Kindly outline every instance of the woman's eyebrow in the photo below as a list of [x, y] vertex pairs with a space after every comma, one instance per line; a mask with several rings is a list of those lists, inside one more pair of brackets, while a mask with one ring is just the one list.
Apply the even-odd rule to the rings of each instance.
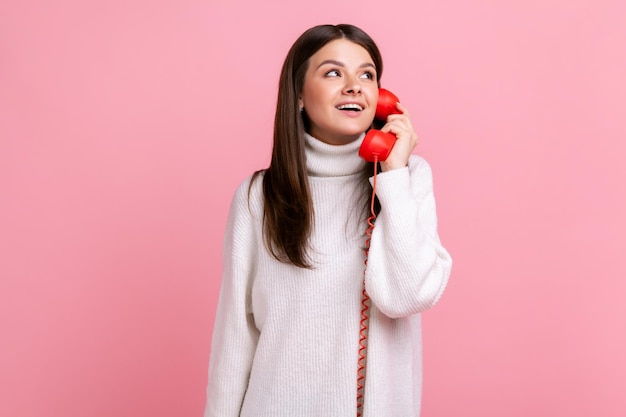
[[[325, 60], [319, 64], [317, 68], [319, 68], [324, 65], [329, 64], [335, 65], [341, 67], [345, 67], [345, 64], [339, 61], [330, 59], [329, 60]], [[375, 69], [375, 65], [371, 63], [367, 62], [360, 65], [359, 68], [362, 68], [371, 67]]]

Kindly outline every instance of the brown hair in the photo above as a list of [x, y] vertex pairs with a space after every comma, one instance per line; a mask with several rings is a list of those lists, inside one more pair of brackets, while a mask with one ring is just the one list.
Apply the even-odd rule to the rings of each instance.
[[[263, 187], [264, 205], [263, 228], [264, 239], [269, 251], [277, 260], [305, 268], [311, 268], [310, 259], [307, 254], [308, 241], [310, 234], [314, 215], [307, 175], [304, 134], [308, 126], [306, 115], [301, 114], [298, 103], [310, 57], [329, 42], [338, 39], [346, 39], [359, 45], [366, 49], [374, 62], [379, 83], [383, 67], [380, 51], [370, 36], [356, 26], [345, 24], [337, 25], [321, 25], [310, 28], [299, 37], [288, 52], [281, 71], [274, 127], [274, 145], [269, 168], [255, 172], [253, 179], [263, 172]], [[373, 164], [368, 164], [367, 171], [363, 173], [366, 181], [373, 169]]]

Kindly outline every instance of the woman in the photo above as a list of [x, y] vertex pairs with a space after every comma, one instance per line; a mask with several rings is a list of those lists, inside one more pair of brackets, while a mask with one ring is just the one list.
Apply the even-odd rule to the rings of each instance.
[[[423, 159], [411, 153], [418, 142], [406, 108], [397, 103], [398, 114], [391, 115], [381, 130], [395, 134], [398, 139], [376, 178], [377, 216], [370, 240], [366, 233], [374, 166], [358, 156], [359, 147], [374, 118], [383, 66], [379, 50], [367, 34], [352, 25], [320, 25], [307, 30], [292, 46], [282, 68], [275, 121], [273, 154], [269, 167], [253, 175], [239, 187], [232, 201], [224, 244], [223, 275], [213, 337], [205, 417], [377, 416], [419, 416], [421, 392], [421, 341], [419, 313], [433, 306], [442, 295], [450, 274], [451, 258], [439, 241], [430, 167]], [[359, 347], [363, 284], [369, 297], [367, 344], [366, 366], [358, 379]]]

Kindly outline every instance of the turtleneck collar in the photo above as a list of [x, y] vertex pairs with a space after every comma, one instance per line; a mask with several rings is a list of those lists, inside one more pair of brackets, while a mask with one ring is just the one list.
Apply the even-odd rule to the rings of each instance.
[[357, 139], [345, 145], [332, 145], [322, 142], [305, 132], [305, 149], [307, 169], [310, 176], [319, 177], [334, 177], [351, 175], [362, 171], [367, 162], [358, 156], [359, 148], [365, 135], [365, 132]]

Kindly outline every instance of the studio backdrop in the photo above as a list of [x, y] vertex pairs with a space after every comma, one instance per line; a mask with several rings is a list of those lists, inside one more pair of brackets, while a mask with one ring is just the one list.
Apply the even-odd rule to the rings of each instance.
[[415, 151], [427, 159], [433, 168], [441, 238], [454, 260], [450, 285], [437, 307], [424, 314], [424, 417], [620, 417], [626, 415], [626, 314], [625, 215], [624, 191], [626, 143], [626, 4], [619, 0], [506, 1], [481, 0], [329, 2], [179, 0], [47, 1], [2, 1], [0, 16], [0, 416], [201, 417], [204, 406], [211, 336], [221, 275], [221, 245], [229, 202], [238, 183], [269, 162], [279, 71], [290, 44], [307, 28], [322, 23], [353, 23], [376, 39], [385, 61], [382, 85], [397, 93], [409, 111], [421, 142]]

